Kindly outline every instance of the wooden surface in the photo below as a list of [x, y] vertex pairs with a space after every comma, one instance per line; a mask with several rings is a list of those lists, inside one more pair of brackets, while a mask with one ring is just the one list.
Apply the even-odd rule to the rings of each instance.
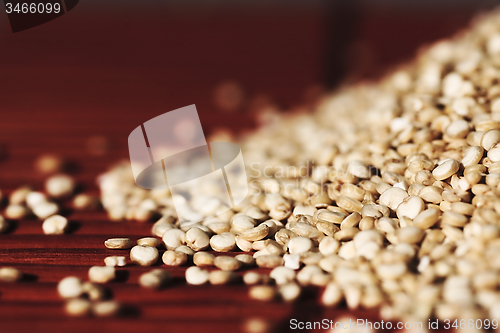
[[[236, 132], [255, 125], [253, 117], [246, 113], [225, 114], [215, 107], [212, 96], [214, 87], [223, 80], [238, 80], [250, 95], [267, 94], [283, 105], [296, 105], [303, 102], [303, 92], [313, 84], [338, 82], [343, 74], [351, 74], [351, 80], [378, 75], [381, 68], [387, 68], [411, 56], [419, 45], [448, 35], [466, 23], [474, 11], [419, 12], [349, 9], [353, 16], [347, 16], [332, 28], [323, 7], [301, 7], [223, 11], [191, 11], [184, 9], [128, 6], [121, 9], [82, 2], [69, 14], [45, 25], [16, 34], [11, 33], [5, 20], [0, 22], [0, 141], [5, 153], [0, 163], [0, 188], [4, 196], [19, 185], [30, 184], [42, 190], [44, 178], [33, 170], [34, 158], [43, 153], [57, 153], [68, 159], [74, 166], [73, 173], [82, 189], [98, 195], [95, 177], [120, 159], [127, 158], [127, 136], [138, 124], [169, 110], [196, 103], [206, 134], [223, 125]], [[104, 212], [79, 213], [69, 210], [67, 214], [72, 224], [72, 234], [61, 236], [42, 235], [41, 222], [34, 219], [18, 221], [7, 235], [0, 235], [0, 266], [15, 266], [27, 275], [22, 283], [0, 284], [0, 332], [100, 332], [151, 331], [180, 332], [239, 332], [248, 318], [262, 318], [270, 323], [275, 331], [288, 331], [290, 318], [305, 320], [334, 319], [347, 314], [347, 310], [323, 309], [317, 305], [318, 289], [306, 289], [304, 298], [296, 304], [264, 303], [248, 300], [246, 286], [186, 286], [182, 279], [184, 268], [168, 268], [176, 278], [174, 285], [161, 291], [143, 290], [137, 284], [138, 276], [150, 268], [131, 266], [119, 268], [119, 280], [108, 284], [115, 300], [125, 303], [125, 311], [120, 318], [70, 318], [64, 314], [62, 301], [56, 293], [56, 283], [69, 274], [85, 278], [90, 265], [102, 265], [106, 255], [128, 255], [128, 251], [108, 251], [102, 244], [109, 237], [125, 236], [134, 239], [150, 235], [151, 223], [109, 222]], [[93, 135], [105, 135], [111, 142], [111, 150], [104, 156], [90, 155], [85, 147], [86, 140]], [[375, 312], [356, 311], [355, 315], [360, 318], [375, 320]], [[354, 31], [347, 42], [341, 38], [351, 27]], [[338, 60], [341, 66], [324, 66]]]

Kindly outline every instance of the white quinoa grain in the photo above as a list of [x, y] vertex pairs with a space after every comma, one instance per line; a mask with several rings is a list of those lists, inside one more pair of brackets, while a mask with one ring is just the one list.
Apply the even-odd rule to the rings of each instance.
[[130, 253], [130, 257], [132, 261], [142, 266], [150, 266], [154, 264], [158, 261], [159, 254], [156, 248], [150, 246], [146, 246], [136, 245], [131, 249]]
[[91, 307], [92, 309], [92, 303], [88, 300], [79, 298], [75, 298], [67, 301], [64, 307], [64, 311], [70, 316], [77, 317], [82, 317], [87, 316], [90, 312]]
[[249, 216], [242, 214], [235, 214], [231, 220], [231, 228], [234, 233], [239, 234], [247, 230], [255, 227], [256, 223], [255, 219], [254, 219]]
[[189, 257], [194, 255], [196, 253], [191, 248], [185, 245], [181, 245], [175, 249], [175, 251], [180, 252], [186, 253], [185, 254]]
[[256, 221], [259, 222], [261, 222], [268, 218], [268, 215], [262, 211], [259, 207], [254, 206], [250, 206], [242, 212], [244, 213], [244, 214], [251, 217], [252, 218]]
[[119, 206], [114, 206], [109, 208], [108, 211], [108, 218], [112, 221], [119, 221], [124, 219], [127, 211], [127, 209], [125, 205], [117, 205]]
[[201, 285], [207, 283], [209, 279], [209, 272], [198, 267], [194, 266], [192, 266], [187, 269], [185, 273], [186, 282], [189, 284], [196, 285]]
[[158, 289], [168, 284], [172, 279], [170, 272], [162, 269], [155, 269], [151, 271], [143, 274], [139, 277], [139, 283], [142, 287], [152, 289]]
[[374, 259], [377, 254], [381, 249], [381, 245], [373, 241], [370, 241], [363, 244], [358, 248], [356, 250], [356, 256], [361, 257], [363, 257], [370, 260]]
[[451, 210], [458, 213], [465, 215], [472, 216], [475, 209], [473, 205], [468, 203], [462, 202], [455, 202], [451, 203]]
[[255, 260], [253, 257], [253, 256], [246, 254], [238, 254], [240, 255], [236, 255], [234, 258], [241, 262], [244, 266], [250, 267], [255, 265]]
[[258, 251], [263, 250], [267, 245], [265, 240], [261, 240], [252, 243], [252, 249]]
[[242, 267], [242, 262], [232, 257], [226, 256], [219, 256], [214, 259], [214, 265], [220, 269], [224, 271], [233, 271], [237, 270]]
[[319, 221], [338, 224], [342, 224], [341, 223], [347, 215], [347, 214], [340, 212], [333, 212], [325, 209], [321, 209], [316, 211], [313, 217], [313, 219], [315, 219]]
[[312, 206], [296, 206], [293, 211], [293, 215], [296, 217], [300, 215], [306, 215], [313, 216], [316, 211], [316, 208]]
[[277, 283], [275, 284], [282, 285], [290, 282], [294, 282], [296, 274], [294, 270], [283, 266], [278, 266], [280, 267], [276, 267], [271, 271], [270, 276]]
[[93, 266], [89, 269], [88, 273], [89, 279], [91, 282], [100, 283], [106, 283], [115, 279], [115, 268], [110, 266]]
[[462, 160], [462, 164], [466, 167], [468, 166], [477, 164], [481, 159], [485, 150], [481, 147], [477, 146], [472, 146], [467, 149], [464, 156]]
[[491, 101], [491, 111], [495, 113], [500, 112], [500, 98], [496, 98]]
[[312, 240], [306, 237], [296, 237], [291, 239], [288, 243], [287, 247], [290, 254], [299, 254], [304, 253], [310, 251], [313, 246]]
[[58, 198], [68, 196], [72, 194], [75, 188], [75, 182], [73, 178], [67, 175], [61, 175], [56, 175], [52, 176], [46, 181], [45, 186], [47, 192], [50, 196]]
[[439, 187], [435, 186], [426, 186], [419, 191], [418, 195], [425, 201], [431, 203], [438, 204], [442, 201], [442, 197], [441, 194], [443, 191], [443, 189]]
[[127, 238], [109, 238], [111, 239], [107, 239], [104, 243], [107, 249], [130, 249], [133, 245], [133, 243], [131, 239]]
[[387, 235], [386, 236], [394, 233], [398, 227], [399, 225], [398, 221], [394, 219], [387, 217], [382, 217], [375, 222], [375, 228], [381, 232], [385, 233]]
[[145, 245], [155, 247], [157, 247], [161, 245], [161, 243], [157, 238], [151, 237], [145, 237], [137, 240], [137, 245]]
[[396, 210], [399, 204], [401, 204], [406, 197], [408, 197], [408, 193], [402, 189], [395, 187], [391, 187], [382, 193], [379, 200], [381, 204], [386, 206], [392, 209], [392, 210]]
[[465, 215], [452, 211], [447, 211], [442, 213], [442, 223], [448, 225], [458, 227], [464, 227], [468, 221], [468, 219]]
[[26, 194], [26, 203], [28, 207], [32, 209], [36, 206], [43, 203], [47, 203], [48, 201], [46, 195], [40, 192], [30, 191], [30, 192]]
[[340, 288], [335, 282], [330, 282], [326, 287], [322, 295], [321, 300], [322, 304], [326, 306], [335, 306], [341, 302], [343, 298], [343, 294], [341, 289]]
[[257, 317], [246, 319], [243, 325], [243, 332], [246, 333], [268, 333], [272, 332], [272, 326], [269, 322], [269, 321], [263, 318]]
[[490, 55], [498, 55], [500, 52], [500, 34], [496, 33], [495, 33], [488, 38], [486, 45], [487, 50]]
[[425, 234], [422, 230], [414, 226], [408, 226], [403, 228], [402, 228], [397, 231], [397, 237], [400, 242], [414, 244], [419, 243], [423, 238]]
[[355, 228], [345, 228], [335, 233], [334, 238], [338, 241], [347, 241], [352, 240], [355, 235], [359, 232], [359, 229]]
[[26, 201], [27, 195], [33, 191], [30, 187], [26, 186], [24, 186], [14, 190], [9, 196], [9, 204], [12, 205], [21, 205], [26, 203]]
[[359, 307], [361, 300], [362, 295], [361, 292], [361, 288], [358, 284], [354, 283], [347, 283], [343, 288], [344, 295], [346, 303], [349, 309], [355, 309]]
[[455, 227], [448, 225], [444, 225], [443, 224], [442, 229], [443, 234], [447, 237], [448, 241], [455, 242], [455, 243], [460, 241], [463, 240], [464, 236], [462, 230], [456, 227]]
[[158, 237], [162, 237], [165, 232], [170, 229], [174, 228], [174, 226], [170, 223], [165, 223], [162, 219], [154, 224], [151, 231], [152, 235]]
[[335, 239], [332, 237], [324, 237], [320, 242], [318, 248], [319, 252], [325, 256], [336, 253], [340, 247], [340, 243]]
[[232, 250], [236, 247], [235, 237], [232, 233], [228, 232], [218, 235], [214, 235], [210, 240], [210, 245], [212, 249], [218, 252], [227, 252]]
[[[368, 168], [364, 162], [360, 161], [351, 161], [348, 166], [347, 171], [349, 173], [359, 178], [369, 178], [369, 172]], [[392, 122], [391, 124], [391, 129], [392, 127]]]
[[360, 212], [362, 208], [362, 205], [360, 201], [342, 195], [337, 198], [337, 205], [342, 208], [349, 212]]
[[168, 250], [174, 250], [178, 247], [185, 244], [186, 242], [186, 234], [183, 230], [173, 228], [171, 229], [166, 230], [162, 237], [162, 239], [165, 245]]
[[199, 228], [196, 227], [189, 229], [185, 235], [186, 242], [189, 247], [195, 251], [199, 251], [204, 250], [208, 248], [210, 244], [210, 239], [208, 235], [203, 231]]
[[120, 303], [116, 301], [111, 300], [109, 301], [105, 301], [97, 302], [92, 304], [92, 312], [95, 316], [100, 317], [108, 317], [115, 316], [119, 313], [121, 309], [121, 305]]
[[197, 266], [201, 267], [206, 266], [213, 266], [214, 264], [215, 256], [212, 254], [208, 252], [198, 252], [193, 255], [193, 263]]
[[407, 269], [406, 265], [404, 263], [400, 262], [399, 263], [389, 264], [382, 264], [377, 266], [376, 268], [376, 272], [379, 277], [384, 280], [389, 280], [396, 279], [400, 277], [404, 274], [406, 273]]
[[431, 227], [437, 222], [440, 216], [439, 210], [432, 208], [425, 210], [418, 214], [413, 221], [414, 226], [416, 226], [423, 230], [429, 229]]
[[242, 232], [239, 237], [243, 239], [251, 242], [260, 240], [266, 237], [269, 233], [269, 227], [263, 223], [258, 226], [254, 228], [248, 229]]
[[447, 75], [446, 75], [444, 79], [443, 80], [443, 94], [448, 97], [459, 97], [461, 93], [461, 91], [463, 84], [463, 80], [459, 73], [451, 73]]
[[71, 299], [66, 302], [65, 306], [65, 310], [66, 314], [71, 315], [69, 316], [81, 317], [89, 315], [89, 314], [91, 310], [92, 304], [89, 300], [78, 298], [74, 298], [76, 299]]
[[59, 295], [63, 298], [73, 298], [78, 297], [83, 294], [84, 290], [83, 289], [83, 282], [80, 278], [70, 276], [72, 277], [67, 277], [61, 280], [58, 284], [57, 288]]
[[284, 254], [283, 258], [284, 262], [284, 266], [291, 269], [296, 270], [300, 268], [300, 256], [297, 254]]
[[180, 266], [185, 264], [188, 260], [188, 256], [186, 253], [179, 251], [168, 250], [164, 252], [162, 256], [162, 260], [166, 265], [171, 266]]
[[362, 217], [361, 213], [353, 212], [343, 220], [340, 226], [340, 229], [350, 228], [353, 227], [357, 227]]
[[254, 286], [250, 288], [249, 293], [249, 297], [252, 299], [262, 301], [272, 301], [276, 296], [276, 289], [270, 286]]
[[318, 274], [322, 274], [323, 272], [321, 268], [319, 266], [315, 265], [307, 265], [299, 271], [296, 276], [296, 278], [300, 285], [306, 286], [310, 284], [313, 275]]
[[246, 273], [243, 276], [243, 280], [246, 285], [254, 285], [262, 282], [263, 278], [264, 277], [260, 274], [256, 272], [251, 271]]
[[300, 297], [302, 290], [300, 286], [295, 283], [291, 282], [292, 283], [287, 283], [279, 286], [278, 288], [278, 292], [282, 299], [286, 302], [292, 302], [296, 300]]
[[82, 286], [83, 293], [87, 296], [89, 300], [94, 301], [99, 301], [104, 299], [109, 296], [107, 290], [100, 285], [100, 284], [89, 282], [84, 282]]
[[323, 256], [321, 253], [315, 252], [308, 252], [301, 255], [300, 254], [301, 258], [300, 261], [305, 265], [318, 265]]
[[5, 210], [5, 216], [10, 219], [21, 219], [28, 216], [30, 213], [28, 209], [25, 206], [21, 205], [14, 204], [10, 204]]
[[35, 162], [34, 166], [36, 171], [43, 174], [47, 174], [59, 172], [63, 171], [65, 165], [65, 161], [60, 157], [55, 155], [45, 154], [38, 157]]
[[461, 116], [467, 116], [469, 115], [476, 104], [475, 100], [469, 97], [462, 97], [454, 99], [451, 105], [451, 109]]
[[59, 208], [56, 203], [50, 202], [43, 202], [32, 207], [33, 212], [37, 217], [41, 219], [45, 219], [55, 214], [59, 211]]
[[493, 162], [500, 162], [500, 147], [496, 146], [495, 146], [489, 150], [487, 154], [488, 158]]
[[447, 135], [452, 138], [456, 139], [457, 138], [464, 138], [469, 132], [469, 123], [466, 121], [461, 119], [457, 119], [457, 120], [452, 121], [448, 127], [446, 129], [446, 135]]
[[64, 234], [64, 233], [68, 226], [68, 221], [65, 217], [58, 215], [52, 215], [52, 216], [48, 218], [43, 222], [42, 227], [44, 234], [51, 235], [57, 235]]
[[283, 265], [283, 259], [281, 256], [277, 255], [261, 255], [256, 258], [256, 265], [262, 268], [272, 268]]
[[374, 224], [375, 220], [373, 217], [363, 217], [360, 221], [359, 225], [358, 225], [360, 230], [364, 231], [365, 230], [369, 230], [374, 228]]
[[250, 252], [252, 249], [252, 245], [255, 244], [250, 241], [244, 239], [239, 236], [235, 236], [235, 241], [236, 245], [241, 251], [246, 252]]
[[428, 267], [430, 263], [430, 259], [429, 256], [422, 256], [424, 257], [420, 258], [420, 261], [417, 267], [417, 270], [421, 273], [423, 273], [427, 267]]
[[19, 270], [14, 268], [8, 267], [3, 267], [5, 268], [0, 268], [0, 282], [16, 282], [22, 279], [23, 275], [23, 273]]
[[425, 205], [423, 200], [418, 196], [410, 196], [405, 198], [403, 202], [399, 205], [396, 211], [397, 215], [400, 219], [405, 216], [413, 219], [425, 209]]
[[449, 159], [444, 161], [433, 170], [432, 173], [435, 179], [439, 180], [443, 180], [449, 178], [459, 170], [459, 165], [457, 161], [453, 159]]
[[215, 270], [216, 271], [211, 271], [209, 274], [209, 281], [211, 285], [222, 285], [229, 284], [237, 280], [239, 276], [235, 273], [231, 271]]
[[378, 231], [373, 229], [369, 230], [365, 230], [358, 233], [356, 235], [354, 238], [354, 245], [356, 249], [360, 249], [365, 244], [370, 242], [374, 242], [380, 246], [384, 245], [383, 244], [384, 238], [382, 234]]
[[91, 195], [83, 193], [76, 195], [73, 200], [73, 207], [78, 210], [84, 211], [85, 210], [94, 210], [98, 208], [100, 204], [99, 199]]
[[487, 131], [482, 135], [481, 142], [481, 146], [487, 151], [488, 151], [500, 142], [500, 130], [496, 129], [492, 129], [492, 130]]
[[109, 256], [104, 259], [105, 266], [117, 266], [121, 267], [126, 266], [126, 257], [124, 256]]
[[230, 223], [226, 222], [218, 221], [216, 222], [212, 222], [206, 225], [208, 226], [209, 230], [216, 234], [221, 234], [225, 232], [230, 232], [231, 228], [231, 227]]
[[340, 248], [338, 252], [339, 257], [344, 258], [342, 259], [348, 260], [353, 259], [356, 255], [356, 250], [354, 246], [354, 241], [344, 242], [343, 244]]

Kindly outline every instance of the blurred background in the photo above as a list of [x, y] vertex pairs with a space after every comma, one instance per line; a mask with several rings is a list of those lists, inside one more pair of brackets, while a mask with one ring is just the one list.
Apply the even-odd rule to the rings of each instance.
[[[128, 159], [127, 135], [138, 125], [160, 114], [191, 104], [196, 104], [205, 133], [209, 135], [219, 128], [227, 128], [236, 135], [257, 126], [255, 112], [266, 104], [284, 112], [308, 108], [320, 94], [343, 85], [380, 78], [387, 70], [412, 59], [421, 47], [466, 28], [472, 17], [496, 6], [498, 0], [302, 0], [248, 0], [176, 1], [82, 0], [73, 10], [54, 20], [29, 30], [13, 33], [2, 5], [0, 12], [0, 189], [4, 195], [18, 186], [30, 183], [40, 190], [45, 177], [34, 171], [33, 163], [38, 156], [48, 153], [60, 155], [70, 161], [72, 173], [86, 192], [98, 194], [94, 178], [120, 159]], [[3, 303], [0, 331], [4, 331], [71, 332], [143, 330], [147, 320], [149, 330], [234, 332], [243, 319], [255, 313], [283, 324], [275, 331], [288, 329], [288, 318], [332, 318], [348, 313], [347, 309], [324, 309], [318, 306], [314, 295], [296, 304], [248, 303], [245, 307], [239, 306], [248, 299], [243, 285], [229, 289], [191, 289], [187, 286], [169, 289], [166, 294], [149, 294], [131, 320], [67, 319], [55, 290], [55, 282], [68, 275], [86, 276], [88, 267], [105, 255], [101, 240], [121, 234], [126, 235], [149, 235], [150, 225], [130, 222], [109, 225], [103, 211], [84, 217], [85, 232], [54, 246], [56, 238], [42, 237], [38, 221], [23, 221], [25, 228], [3, 238], [0, 264], [19, 264], [40, 281], [1, 289], [0, 299]], [[137, 280], [140, 270], [127, 267], [133, 277], [126, 282], [113, 284], [119, 298], [139, 305]], [[357, 311], [359, 318], [377, 320], [376, 311]], [[204, 316], [193, 316], [189, 311], [196, 311]]]
[[[62, 154], [79, 163], [79, 176], [91, 183], [97, 171], [102, 171], [119, 158], [127, 158], [127, 136], [138, 124], [165, 112], [187, 105], [196, 104], [206, 135], [220, 127], [226, 127], [236, 133], [256, 126], [253, 111], [263, 105], [274, 104], [286, 111], [307, 104], [322, 92], [347, 83], [380, 77], [386, 70], [412, 58], [421, 46], [452, 34], [467, 25], [473, 15], [492, 8], [497, 1], [469, 0], [397, 0], [286, 1], [278, 0], [228, 1], [107, 1], [83, 0], [70, 12], [57, 19], [37, 27], [13, 34], [5, 13], [0, 13], [0, 139], [6, 157], [0, 165], [0, 182], [8, 187], [37, 178], [32, 171], [32, 162], [37, 155], [48, 152]], [[93, 154], [89, 151], [88, 144], [104, 144], [110, 151]]]

